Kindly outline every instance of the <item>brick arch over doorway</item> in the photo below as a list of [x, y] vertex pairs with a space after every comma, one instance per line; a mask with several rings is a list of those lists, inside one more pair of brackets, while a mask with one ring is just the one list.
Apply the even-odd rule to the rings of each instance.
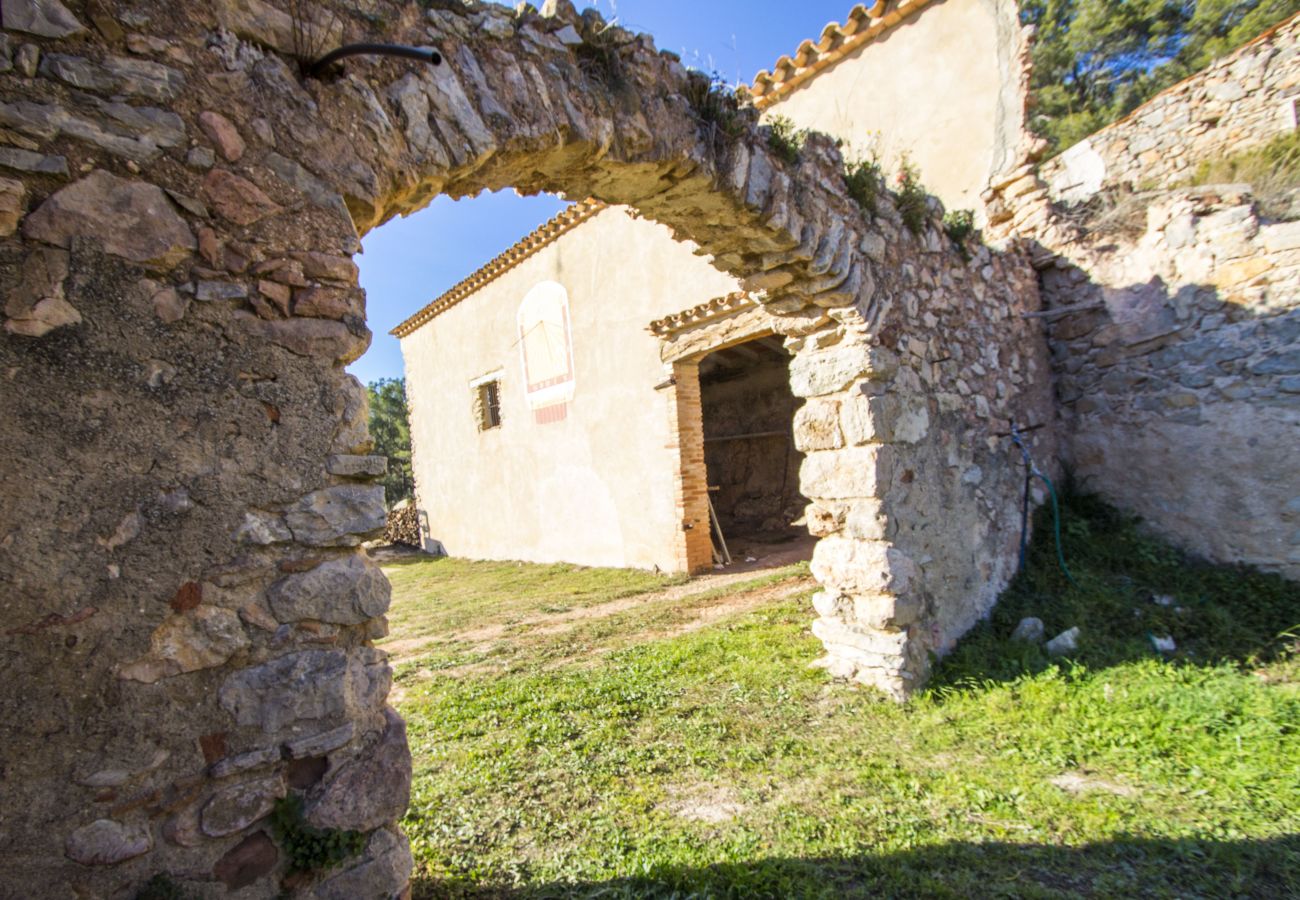
[[[361, 233], [442, 193], [458, 196], [508, 186], [630, 205], [691, 240], [754, 293], [793, 353], [792, 386], [806, 402], [797, 429], [819, 545], [817, 623], [833, 672], [901, 694], [924, 677], [928, 650], [941, 649], [988, 607], [1012, 566], [1019, 479], [994, 435], [1007, 419], [1048, 423], [1046, 358], [1034, 321], [1019, 317], [1038, 300], [1026, 258], [979, 249], [968, 265], [931, 222], [918, 237], [905, 232], [887, 199], [868, 217], [847, 197], [835, 146], [814, 136], [793, 166], [779, 160], [750, 119], [724, 140], [701, 114], [697, 84], [676, 59], [561, 2], [551, 16], [472, 4], [454, 11], [378, 1], [365, 13], [321, 2], [295, 23], [288, 3], [138, 4], [122, 16], [56, 0], [6, 0], [0, 98], [7, 176], [0, 179], [0, 271], [4, 294], [0, 563], [6, 622], [0, 652], [6, 817], [0, 837], [6, 878], [49, 896], [127, 896], [160, 872], [193, 887], [275, 897], [289, 865], [266, 819], [277, 797], [301, 793], [308, 824], [365, 833], [365, 849], [303, 890], [325, 898], [393, 897], [406, 885], [411, 857], [396, 824], [406, 805], [411, 770], [403, 722], [386, 704], [391, 671], [371, 642], [384, 633], [388, 582], [357, 546], [383, 522], [362, 389], [343, 369], [370, 341], [353, 261]], [[345, 39], [439, 46], [445, 66], [362, 57], [326, 81], [301, 78], [294, 55]]]

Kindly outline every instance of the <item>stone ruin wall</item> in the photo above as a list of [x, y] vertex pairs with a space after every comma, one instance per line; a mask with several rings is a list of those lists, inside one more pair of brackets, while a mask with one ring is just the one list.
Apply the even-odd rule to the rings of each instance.
[[1051, 325], [1060, 409], [1071, 435], [1070, 464], [1083, 485], [1141, 516], [1206, 559], [1246, 563], [1300, 580], [1300, 475], [1296, 452], [1300, 441], [1300, 222], [1262, 223], [1249, 192], [1238, 185], [1172, 190], [1151, 204], [1140, 236], [1086, 236], [1042, 273], [1044, 292], [1058, 309], [1074, 307]]
[[1130, 188], [1168, 188], [1189, 180], [1204, 159], [1228, 156], [1296, 129], [1300, 114], [1300, 16], [1292, 18], [1149, 101], [1123, 119], [1104, 128], [1044, 164], [1038, 172], [1054, 198], [1071, 202], [1086, 200], [1103, 188], [1126, 186]]
[[941, 656], [992, 607], [1017, 567], [1024, 470], [1008, 436], [1011, 421], [1034, 429], [1025, 437], [1039, 464], [1055, 473], [1057, 450], [1048, 358], [1040, 320], [1024, 317], [1039, 307], [1036, 275], [1024, 252], [996, 253], [974, 245], [969, 263], [955, 255], [935, 215], [916, 239], [886, 206], [879, 236], [867, 239], [867, 254], [884, 261], [894, 245], [916, 249], [896, 271], [897, 281], [877, 321], [841, 320], [833, 327], [789, 339], [793, 392], [807, 400], [794, 419], [796, 447], [805, 453], [800, 487], [809, 500], [807, 526], [818, 538], [811, 569], [823, 588], [814, 598], [816, 634], [829, 650], [822, 663], [830, 672], [906, 697], [927, 678], [932, 653]]
[[[1084, 488], [1142, 516], [1147, 524], [1205, 559], [1229, 563], [1241, 562], [1300, 579], [1300, 473], [1295, 464], [1300, 415], [1300, 223], [1272, 221], [1261, 213], [1248, 185], [1179, 187], [1205, 155], [1223, 155], [1261, 144], [1297, 126], [1293, 111], [1300, 94], [1300, 23], [1297, 17], [1228, 56], [1041, 167], [1024, 166], [996, 182], [985, 196], [994, 235], [1017, 235], [1035, 244], [1063, 429], [1062, 456]], [[1146, 188], [1163, 186], [1144, 194], [1131, 222], [1090, 219], [1071, 206], [1107, 187]], [[1092, 159], [1091, 171], [1077, 164]]]
[[[0, 649], [4, 896], [126, 898], [159, 873], [200, 895], [386, 898], [403, 892], [412, 858], [396, 823], [406, 806], [411, 767], [403, 723], [385, 703], [392, 675], [372, 641], [384, 634], [389, 585], [357, 546], [384, 526], [379, 460], [371, 455], [363, 388], [342, 370], [369, 342], [353, 254], [362, 232], [441, 193], [459, 196], [510, 185], [633, 206], [696, 243], [774, 312], [798, 352], [794, 383], [811, 404], [800, 433], [809, 455], [802, 481], [818, 512], [821, 625], [834, 669], [901, 694], [924, 675], [925, 649], [943, 645], [992, 600], [1015, 556], [1008, 522], [1021, 486], [1000, 418], [1047, 416], [1039, 331], [1015, 313], [1036, 304], [1024, 254], [980, 251], [965, 264], [930, 220], [920, 241], [905, 233], [887, 200], [873, 220], [848, 199], [834, 142], [814, 135], [794, 166], [778, 161], [750, 115], [729, 143], [700, 128], [684, 96], [691, 76], [645, 37], [611, 29], [621, 46], [614, 72], [580, 65], [572, 49], [601, 22], [561, 1], [545, 15], [472, 4], [463, 12], [377, 2], [366, 16], [315, 4], [306, 22], [324, 45], [367, 39], [440, 46], [446, 66], [361, 58], [323, 82], [298, 75], [293, 23], [282, 8], [251, 0], [192, 5], [140, 2], [128, 9], [59, 0], [5, 0], [0, 94], [0, 282], [3, 293], [0, 495], [0, 586], [5, 622]], [[365, 851], [322, 876], [294, 878], [266, 819], [277, 797], [300, 794], [309, 824], [366, 833]], [[1034, 433], [1050, 460], [1050, 430]]]
[[[1031, 429], [1026, 439], [1041, 467], [1056, 475], [1057, 445], [1049, 362], [1040, 319], [1037, 276], [1023, 247], [1000, 253], [972, 244], [964, 261], [941, 229], [936, 202], [920, 236], [912, 236], [889, 200], [882, 199], [874, 230], [861, 244], [879, 278], [865, 290], [879, 301], [864, 318], [860, 306], [771, 316], [769, 308], [746, 308], [715, 321], [681, 327], [664, 340], [664, 360], [678, 363], [770, 331], [783, 335], [789, 352], [791, 387], [801, 404], [794, 417], [795, 446], [806, 455], [799, 474], [809, 531], [817, 538], [811, 570], [823, 588], [814, 599], [814, 631], [828, 650], [820, 663], [832, 673], [904, 698], [925, 681], [932, 654], [942, 655], [991, 608], [1017, 568], [1024, 469], [1007, 435], [1011, 421]], [[707, 524], [707, 512], [686, 505], [685, 516]], [[685, 477], [692, 480], [688, 440], [683, 437]]]

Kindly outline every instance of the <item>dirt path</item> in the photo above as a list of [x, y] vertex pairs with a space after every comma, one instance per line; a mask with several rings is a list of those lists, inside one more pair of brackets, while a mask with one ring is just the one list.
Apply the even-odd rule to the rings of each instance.
[[[451, 643], [489, 645], [520, 629], [526, 629], [530, 635], [550, 635], [570, 630], [575, 624], [604, 618], [641, 607], [691, 600], [709, 592], [762, 577], [760, 573], [751, 570], [707, 574], [664, 590], [632, 595], [603, 603], [551, 614], [541, 613], [446, 634], [394, 640], [383, 645], [394, 663], [417, 656], [429, 646]], [[802, 577], [736, 594], [717, 597], [718, 602], [698, 610], [702, 625], [726, 615], [729, 611], [753, 608], [772, 598], [783, 597], [807, 589], [812, 583], [811, 579]]]
[[[496, 642], [524, 632], [529, 639], [560, 635], [573, 630], [583, 623], [599, 620], [632, 610], [676, 603], [688, 604], [709, 593], [754, 579], [757, 573], [748, 571], [706, 575], [667, 589], [634, 595], [587, 607], [549, 614], [540, 614], [441, 635], [396, 640], [383, 645], [394, 663], [407, 661], [436, 646], [452, 644], [464, 646], [469, 652], [488, 653]], [[732, 593], [722, 593], [688, 612], [684, 620], [669, 628], [643, 632], [642, 638], [661, 638], [694, 631], [735, 613], [745, 612], [809, 590], [816, 583], [808, 576], [798, 576], [782, 581]], [[482, 663], [438, 671], [440, 675], [453, 676], [483, 669]]]

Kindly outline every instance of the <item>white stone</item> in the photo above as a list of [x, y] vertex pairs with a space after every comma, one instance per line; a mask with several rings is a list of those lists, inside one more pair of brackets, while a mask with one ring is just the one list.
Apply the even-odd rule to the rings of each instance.
[[1045, 644], [1045, 648], [1051, 657], [1062, 656], [1077, 651], [1080, 632], [1079, 627], [1073, 627], [1057, 635]]
[[1042, 642], [1044, 635], [1044, 624], [1041, 619], [1034, 617], [1026, 617], [1020, 621], [1010, 637], [1014, 641], [1037, 643]]

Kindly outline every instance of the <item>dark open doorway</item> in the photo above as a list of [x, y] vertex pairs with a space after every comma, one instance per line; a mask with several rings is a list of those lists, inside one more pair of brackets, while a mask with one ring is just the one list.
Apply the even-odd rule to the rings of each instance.
[[789, 355], [778, 336], [765, 336], [713, 352], [701, 360], [699, 369], [705, 457], [710, 497], [716, 517], [715, 547], [720, 550], [724, 542], [732, 564], [783, 564], [811, 557], [812, 540], [802, 522], [808, 501], [799, 491], [799, 470], [803, 455], [793, 445], [792, 422], [798, 403], [789, 386]]

